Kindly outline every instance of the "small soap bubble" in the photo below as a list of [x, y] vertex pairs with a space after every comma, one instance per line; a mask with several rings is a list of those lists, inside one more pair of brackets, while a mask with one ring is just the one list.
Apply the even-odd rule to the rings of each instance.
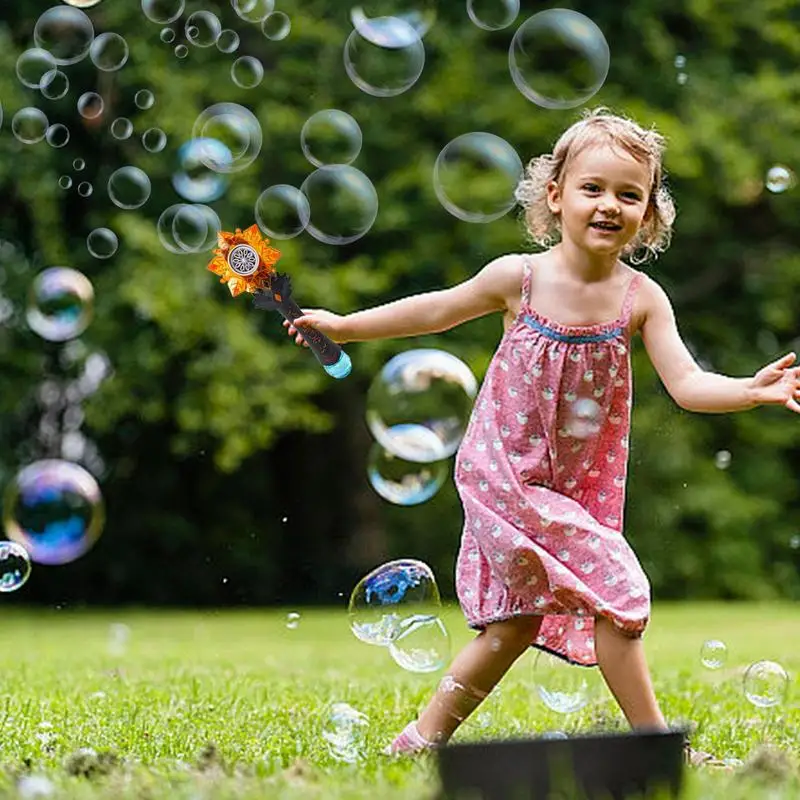
[[236, 51], [240, 44], [240, 38], [237, 32], [231, 29], [223, 29], [217, 39], [216, 46], [219, 51], [225, 53], [232, 53]]
[[766, 188], [771, 192], [776, 194], [781, 193], [791, 188], [795, 185], [795, 176], [791, 169], [782, 164], [775, 164], [767, 172], [765, 183]]
[[715, 460], [715, 466], [719, 469], [726, 469], [730, 466], [732, 458], [730, 451], [726, 450], [720, 450], [715, 455], [714, 462]]
[[5, 529], [10, 538], [24, 546], [35, 563], [55, 565], [71, 562], [83, 555], [93, 546], [101, 534], [104, 523], [104, 509], [99, 487], [91, 474], [77, 464], [54, 459], [35, 462], [21, 469], [6, 488], [3, 515]]
[[21, 53], [16, 62], [16, 74], [21, 83], [28, 88], [39, 89], [45, 76], [56, 70], [57, 65], [55, 60], [49, 52], [40, 48], [31, 48]]
[[291, 630], [295, 630], [298, 628], [300, 620], [300, 613], [292, 612], [287, 615], [286, 625], [287, 629]]
[[42, 111], [37, 108], [31, 107], [27, 107], [19, 110], [14, 116], [11, 124], [12, 132], [16, 139], [24, 144], [36, 144], [44, 139], [49, 128], [49, 122], [46, 115]]
[[542, 733], [540, 738], [546, 740], [567, 740], [569, 737], [565, 732], [557, 730], [551, 731], [546, 731]]
[[93, 192], [93, 187], [90, 182], [84, 181], [79, 184], [77, 188], [78, 194], [82, 197], [87, 198], [91, 196]]
[[92, 256], [98, 259], [106, 259], [111, 257], [117, 252], [119, 243], [117, 235], [111, 230], [107, 228], [97, 228], [90, 233], [87, 238], [87, 249]]
[[79, 114], [85, 119], [89, 120], [96, 119], [101, 116], [104, 110], [104, 102], [102, 97], [98, 94], [94, 92], [87, 92], [82, 94], [78, 101], [77, 106]]
[[180, 44], [175, 47], [174, 51], [174, 55], [178, 58], [183, 60], [188, 54], [188, 46]]
[[[455, 453], [463, 437], [477, 390], [477, 380], [468, 366], [454, 355], [438, 349], [415, 349], [401, 353], [389, 360], [372, 382], [367, 397], [366, 421], [371, 433], [384, 448], [400, 458], [417, 463], [430, 463], [447, 458]], [[424, 427], [433, 434], [424, 438], [416, 431], [414, 437], [394, 436], [389, 432], [399, 425], [412, 425]], [[438, 440], [438, 445], [433, 445], [433, 435]]]
[[726, 645], [721, 640], [706, 640], [701, 647], [701, 662], [707, 669], [718, 669], [724, 666], [727, 661], [728, 654]]
[[126, 140], [133, 134], [134, 127], [131, 121], [127, 118], [123, 117], [119, 117], [113, 121], [110, 127], [110, 130], [113, 137], [118, 140]]
[[152, 153], [157, 153], [163, 151], [167, 143], [167, 137], [163, 130], [159, 128], [150, 128], [143, 133], [142, 138], [142, 144], [145, 150]]
[[795, 550], [800, 549], [800, 534], [795, 534], [790, 537], [789, 543], [790, 547]]
[[138, 209], [146, 203], [151, 193], [151, 181], [145, 172], [135, 166], [125, 166], [115, 171], [110, 177], [108, 183], [108, 196], [116, 206], [125, 210]]
[[161, 41], [168, 44], [174, 42], [176, 35], [174, 30], [170, 28], [163, 28], [159, 35]]
[[72, 187], [73, 181], [71, 177], [67, 175], [62, 175], [59, 179], [58, 183], [60, 188], [67, 190]]
[[438, 616], [429, 614], [414, 614], [400, 621], [397, 634], [388, 645], [389, 652], [396, 663], [406, 671], [424, 674], [442, 670], [450, 660], [450, 637], [445, 625]]
[[369, 718], [363, 713], [345, 703], [334, 703], [325, 712], [322, 728], [322, 738], [326, 743], [329, 753], [335, 760], [347, 763], [356, 763], [364, 757], [366, 745], [366, 737], [369, 726]]
[[63, 147], [70, 141], [70, 133], [68, 128], [64, 125], [60, 123], [56, 123], [49, 126], [46, 132], [45, 139], [50, 146], [58, 149]]
[[213, 12], [203, 10], [195, 12], [188, 17], [186, 22], [185, 29], [187, 39], [194, 45], [201, 48], [205, 48], [213, 46], [216, 42], [222, 30], [222, 26], [217, 16]]
[[504, 29], [513, 23], [519, 14], [520, 6], [519, 0], [467, 0], [467, 10], [470, 20], [481, 29], [492, 31]]
[[263, 191], [257, 200], [255, 206], [255, 219], [260, 229], [269, 237], [274, 239], [285, 240], [293, 238], [300, 234], [307, 227], [310, 217], [310, 210], [308, 199], [300, 190], [293, 186], [285, 184], [277, 184]]
[[679, 72], [676, 77], [676, 80], [679, 85], [685, 85], [688, 81], [689, 78], [687, 73]]
[[254, 88], [262, 82], [264, 74], [263, 66], [259, 60], [250, 56], [242, 56], [234, 61], [231, 67], [231, 78], [234, 83], [241, 88], [248, 89]]
[[48, 341], [60, 342], [75, 338], [85, 330], [92, 318], [94, 294], [91, 283], [81, 272], [67, 267], [53, 267], [40, 272], [34, 280], [31, 286], [26, 314], [27, 323], [34, 332]]
[[514, 84], [527, 99], [543, 108], [554, 109], [574, 108], [589, 100], [603, 86], [609, 70], [610, 52], [607, 42], [600, 28], [589, 18], [574, 10], [554, 8], [541, 11], [524, 22], [515, 32], [509, 51], [509, 67]]
[[291, 20], [284, 12], [277, 11], [271, 13], [262, 21], [261, 25], [262, 31], [265, 37], [273, 41], [279, 41], [285, 39], [291, 31]]
[[136, 92], [134, 99], [135, 105], [142, 110], [147, 110], [151, 108], [155, 105], [155, 95], [149, 90], [144, 89]]
[[129, 49], [126, 40], [118, 34], [110, 32], [100, 34], [93, 40], [90, 50], [90, 58], [99, 71], [108, 72], [118, 71], [126, 64], [129, 56]]
[[597, 402], [590, 398], [578, 398], [569, 407], [568, 414], [565, 424], [565, 429], [569, 436], [579, 439], [586, 439], [598, 434], [601, 427], [602, 410]]
[[111, 623], [109, 627], [107, 648], [109, 655], [116, 657], [124, 656], [127, 651], [128, 646], [131, 635], [131, 629], [127, 624], [121, 623]]
[[70, 85], [69, 80], [66, 74], [57, 69], [55, 69], [46, 73], [42, 78], [40, 84], [40, 92], [46, 99], [55, 100], [63, 98], [67, 94]]
[[72, 165], [75, 171], [79, 172], [84, 170], [86, 165], [84, 159], [80, 158], [75, 158]]
[[784, 702], [788, 693], [789, 677], [784, 668], [778, 663], [767, 660], [761, 660], [750, 665], [744, 674], [743, 685], [745, 695], [749, 702], [760, 708], [767, 708], [777, 706]]
[[363, 138], [361, 128], [353, 117], [345, 112], [337, 109], [325, 109], [315, 113], [305, 122], [301, 131], [301, 149], [308, 161], [318, 167], [335, 164], [350, 164], [356, 159], [361, 150]]
[[677, 69], [684, 69], [686, 65], [686, 59], [684, 55], [679, 54], [674, 57], [674, 67]]
[[30, 558], [25, 548], [18, 542], [0, 541], [0, 593], [7, 593], [15, 591], [22, 587], [27, 581], [31, 573], [31, 567]]
[[147, 19], [156, 24], [167, 25], [178, 19], [184, 11], [185, 4], [185, 0], [142, 0], [141, 4], [143, 12]]
[[588, 684], [581, 667], [570, 664], [545, 651], [538, 651], [535, 657], [533, 667], [533, 680], [538, 694], [543, 703], [551, 710], [563, 714], [574, 713], [585, 707], [589, 700]]

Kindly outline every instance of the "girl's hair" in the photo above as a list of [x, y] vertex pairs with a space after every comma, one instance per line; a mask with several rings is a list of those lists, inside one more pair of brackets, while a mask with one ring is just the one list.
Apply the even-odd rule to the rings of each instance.
[[666, 139], [653, 129], [647, 130], [628, 118], [613, 114], [604, 106], [583, 113], [582, 118], [567, 129], [556, 142], [553, 152], [533, 158], [528, 164], [523, 177], [516, 190], [516, 198], [523, 207], [528, 234], [535, 243], [548, 248], [560, 239], [560, 221], [547, 205], [547, 186], [552, 181], [560, 182], [572, 160], [587, 147], [606, 144], [623, 148], [635, 158], [650, 167], [652, 177], [648, 201], [650, 215], [632, 241], [628, 243], [622, 252], [634, 263], [641, 263], [663, 251], [668, 247], [676, 212], [673, 200], [664, 183], [662, 157]]

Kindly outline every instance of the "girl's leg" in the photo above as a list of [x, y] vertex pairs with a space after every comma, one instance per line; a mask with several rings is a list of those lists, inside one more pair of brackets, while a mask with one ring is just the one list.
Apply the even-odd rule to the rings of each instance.
[[457, 655], [433, 697], [417, 721], [417, 730], [424, 739], [437, 744], [445, 743], [457, 728], [475, 709], [494, 687], [517, 659], [531, 644], [538, 633], [542, 617], [526, 616], [490, 624]]
[[595, 620], [595, 643], [598, 662], [604, 679], [633, 729], [667, 730], [668, 727], [656, 700], [641, 638], [632, 638], [617, 628], [611, 620], [597, 616]]

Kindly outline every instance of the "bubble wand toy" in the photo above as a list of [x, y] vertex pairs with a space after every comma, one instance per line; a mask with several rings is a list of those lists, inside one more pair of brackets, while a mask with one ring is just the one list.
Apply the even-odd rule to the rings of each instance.
[[[261, 310], [276, 310], [291, 323], [303, 313], [292, 297], [291, 281], [288, 275], [275, 272], [275, 266], [282, 253], [269, 245], [269, 240], [262, 236], [256, 224], [244, 230], [238, 229], [233, 233], [218, 232], [218, 248], [214, 250], [214, 257], [208, 265], [209, 270], [220, 276], [220, 282], [226, 284], [234, 298], [245, 291], [254, 294], [253, 306]], [[351, 360], [341, 347], [319, 331], [304, 326], [302, 333], [312, 352], [328, 374], [337, 379], [345, 378], [351, 371]]]

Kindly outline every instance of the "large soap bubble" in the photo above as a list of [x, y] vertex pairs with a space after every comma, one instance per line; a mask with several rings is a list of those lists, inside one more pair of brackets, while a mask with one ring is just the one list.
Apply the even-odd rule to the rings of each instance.
[[77, 337], [85, 330], [92, 318], [94, 294], [92, 285], [86, 276], [76, 270], [65, 267], [51, 267], [38, 274], [32, 284], [29, 296], [26, 318], [29, 327], [40, 336], [48, 341], [61, 342]]
[[[397, 355], [387, 363], [373, 381], [368, 393], [366, 418], [369, 429], [378, 442], [389, 451], [406, 460], [421, 463], [429, 463], [449, 457], [455, 453], [463, 436], [477, 389], [477, 381], [468, 366], [454, 355], [435, 349], [414, 349]], [[391, 431], [398, 425], [410, 425], [425, 427], [433, 435], [424, 439], [418, 435], [412, 437], [392, 435]]]
[[545, 651], [538, 651], [535, 657], [533, 669], [533, 679], [538, 694], [543, 703], [551, 710], [563, 714], [574, 713], [585, 707], [589, 701], [589, 688], [585, 668], [573, 665]]
[[335, 164], [351, 164], [359, 154], [362, 146], [362, 132], [356, 120], [350, 115], [338, 109], [325, 109], [315, 113], [304, 123], [301, 133], [301, 149], [308, 160], [316, 167]]
[[230, 163], [220, 162], [218, 155], [218, 149], [204, 144], [199, 145], [198, 157], [212, 170], [223, 173], [239, 172], [253, 163], [261, 151], [263, 140], [263, 133], [260, 125], [253, 113], [241, 105], [233, 103], [218, 103], [207, 108], [199, 115], [193, 126], [192, 136], [196, 140], [207, 140], [212, 139], [224, 145], [232, 155]]
[[[385, 41], [387, 31], [381, 20], [391, 17], [399, 20], [412, 29], [414, 39], [421, 38], [429, 31], [436, 19], [437, 0], [365, 0], [352, 8], [350, 16], [354, 28], [363, 36], [369, 39], [377, 39]], [[393, 35], [394, 46], [402, 46], [409, 43], [408, 35], [403, 29], [395, 28]]]
[[784, 702], [788, 693], [789, 683], [789, 677], [785, 669], [778, 663], [767, 660], [762, 660], [752, 664], [747, 668], [743, 680], [744, 693], [749, 702], [755, 706], [762, 708], [769, 708], [779, 705]]
[[89, 52], [94, 40], [94, 29], [91, 21], [85, 13], [77, 8], [62, 5], [53, 7], [44, 12], [37, 21], [34, 28], [34, 40], [37, 46], [49, 52], [58, 64], [65, 65], [76, 63], [84, 59]]
[[192, 202], [203, 203], [213, 202], [223, 196], [228, 186], [228, 179], [225, 173], [230, 172], [233, 165], [233, 155], [228, 147], [217, 139], [202, 138], [191, 140], [181, 145], [177, 153], [178, 168], [172, 177], [172, 183], [175, 190], [181, 197]]
[[255, 204], [255, 219], [260, 229], [268, 236], [275, 239], [284, 240], [293, 238], [305, 230], [310, 219], [310, 209], [307, 197], [296, 187], [286, 184], [278, 184], [267, 188], [260, 195]]
[[389, 652], [396, 663], [405, 670], [416, 673], [429, 673], [437, 671], [445, 667], [449, 661], [451, 648], [449, 634], [442, 620], [437, 616], [428, 614], [409, 616], [400, 622], [398, 635], [388, 645]]
[[184, 10], [185, 4], [185, 0], [142, 0], [142, 9], [145, 16], [152, 22], [157, 24], [166, 25], [172, 23], [180, 17]]
[[369, 726], [369, 720], [366, 715], [346, 703], [336, 702], [326, 709], [323, 721], [321, 734], [323, 739], [326, 743], [329, 753], [335, 760], [347, 763], [355, 763], [362, 759], [365, 753], [366, 741], [366, 736]]

